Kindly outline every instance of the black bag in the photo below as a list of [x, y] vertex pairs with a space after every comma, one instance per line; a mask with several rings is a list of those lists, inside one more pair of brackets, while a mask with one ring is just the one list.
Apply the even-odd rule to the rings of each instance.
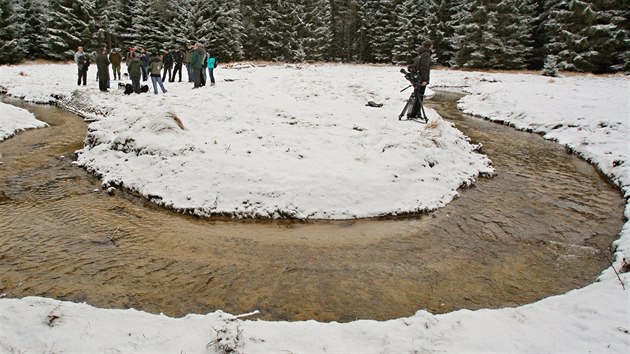
[[147, 85], [142, 85], [140, 88], [140, 92], [143, 93], [145, 93], [149, 91], [149, 86]]
[[133, 86], [131, 84], [127, 83], [125, 86], [124, 94], [127, 95], [131, 94], [132, 92], [133, 94]]

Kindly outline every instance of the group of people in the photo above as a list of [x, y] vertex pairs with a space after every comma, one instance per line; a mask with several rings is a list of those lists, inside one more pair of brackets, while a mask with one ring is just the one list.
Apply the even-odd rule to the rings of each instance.
[[[217, 66], [218, 62], [214, 51], [207, 51], [198, 43], [188, 43], [186, 51], [181, 51], [179, 46], [175, 46], [172, 50], [165, 49], [160, 52], [149, 53], [143, 48], [138, 49], [130, 48], [126, 58], [127, 70], [134, 93], [141, 93], [140, 80], [146, 81], [151, 78], [154, 94], [158, 95], [158, 85], [163, 93], [167, 92], [164, 83], [168, 75], [168, 82], [174, 82], [177, 76], [178, 82], [182, 82], [182, 69], [185, 65], [188, 76], [188, 82], [194, 84], [193, 89], [205, 86], [209, 76], [211, 86], [215, 86], [214, 70]], [[77, 85], [86, 85], [88, 68], [93, 60], [97, 65], [97, 76], [100, 91], [107, 92], [110, 87], [109, 65], [111, 64], [114, 80], [121, 80], [121, 68], [123, 57], [119, 49], [113, 49], [108, 52], [106, 47], [102, 48], [101, 52], [91, 54], [84, 52], [83, 47], [79, 46], [74, 58], [78, 69]]]

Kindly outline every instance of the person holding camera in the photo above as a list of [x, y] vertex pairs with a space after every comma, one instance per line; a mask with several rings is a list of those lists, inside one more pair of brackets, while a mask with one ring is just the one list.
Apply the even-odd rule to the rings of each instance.
[[419, 118], [420, 110], [426, 88], [430, 81], [430, 73], [432, 61], [431, 58], [432, 54], [433, 44], [431, 40], [426, 40], [423, 45], [419, 50], [418, 55], [409, 69], [415, 72], [419, 77], [418, 82], [414, 84], [415, 100], [411, 111], [407, 116], [411, 119]]

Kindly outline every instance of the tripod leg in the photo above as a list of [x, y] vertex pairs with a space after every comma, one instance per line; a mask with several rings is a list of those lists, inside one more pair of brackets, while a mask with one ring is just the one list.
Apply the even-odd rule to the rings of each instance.
[[428, 122], [428, 119], [426, 113], [424, 109], [423, 102], [423, 100], [420, 100], [420, 109], [422, 116], [422, 117], [425, 122]]
[[410, 97], [407, 101], [407, 102], [399, 116], [398, 119], [401, 120], [401, 119], [409, 109], [409, 108], [413, 103], [415, 99], [415, 96], [413, 92]]

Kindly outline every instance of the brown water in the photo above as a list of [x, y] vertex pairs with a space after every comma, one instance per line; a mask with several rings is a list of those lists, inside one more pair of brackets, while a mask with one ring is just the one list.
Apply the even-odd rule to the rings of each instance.
[[528, 303], [591, 283], [608, 264], [599, 248], [606, 250], [621, 228], [623, 204], [620, 194], [592, 166], [536, 135], [518, 132], [512, 128], [462, 116], [455, 107], [456, 96], [446, 94], [430, 103], [476, 142], [482, 142], [497, 171], [497, 177], [483, 178], [446, 207], [428, 215], [398, 219], [321, 222], [203, 220], [164, 210], [119, 189], [112, 196], [101, 190], [99, 181], [71, 163], [74, 150], [81, 148], [86, 126], [80, 118], [54, 107], [14, 103], [26, 107], [52, 127], [24, 132], [0, 144], [3, 163], [0, 167], [0, 292], [9, 297], [37, 295], [113, 308], [134, 308], [173, 316], [222, 310], [236, 314], [260, 309], [259, 319], [290, 320], [352, 321], [360, 317], [381, 320], [410, 315], [421, 308], [437, 313], [461, 309], [494, 308]]

